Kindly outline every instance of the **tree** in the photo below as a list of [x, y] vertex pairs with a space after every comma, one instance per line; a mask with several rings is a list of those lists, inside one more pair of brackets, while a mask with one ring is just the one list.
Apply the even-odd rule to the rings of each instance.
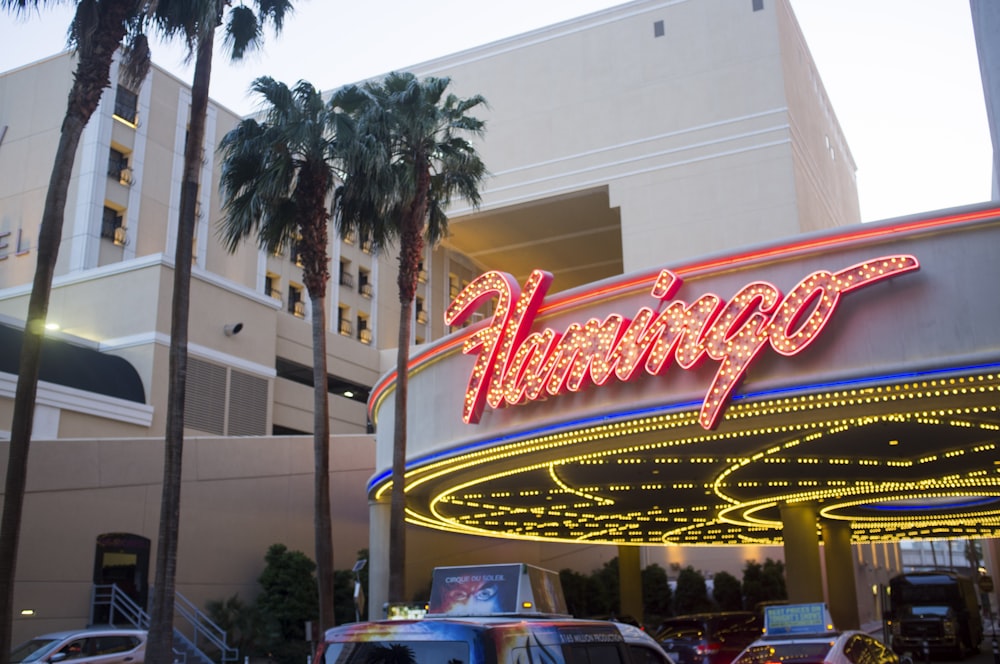
[[704, 577], [701, 572], [689, 565], [679, 572], [674, 598], [675, 615], [682, 615], [711, 610], [711, 604], [708, 598], [707, 585]]
[[257, 644], [258, 635], [263, 631], [260, 614], [255, 603], [249, 604], [243, 601], [237, 593], [224, 600], [211, 600], [206, 603], [206, 611], [212, 621], [225, 632], [228, 645], [236, 648], [241, 662], [246, 658], [258, 656], [261, 652]]
[[[20, 356], [12, 420], [2, 519], [0, 523], [0, 663], [7, 664], [11, 647], [14, 584], [34, 411], [41, 359], [41, 348], [62, 232], [68, 189], [81, 134], [97, 107], [105, 88], [110, 86], [109, 74], [114, 54], [125, 40], [122, 62], [125, 82], [135, 85], [144, 78], [149, 66], [148, 44], [144, 32], [144, 11], [152, 2], [141, 0], [104, 0], [100, 3], [80, 0], [69, 30], [69, 44], [75, 48], [77, 61], [45, 200], [39, 233], [35, 272], [29, 302]], [[0, 0], [0, 8], [21, 13], [38, 7], [45, 0]]]
[[311, 319], [313, 354], [314, 520], [320, 604], [320, 630], [324, 630], [334, 625], [334, 573], [329, 480], [329, 405], [327, 387], [326, 312], [325, 298], [329, 278], [328, 229], [331, 215], [327, 200], [335, 191], [336, 146], [332, 138], [337, 114], [333, 106], [324, 103], [320, 92], [303, 80], [293, 89], [266, 76], [255, 80], [251, 90], [264, 98], [262, 122], [252, 118], [244, 119], [221, 140], [222, 169], [221, 184], [224, 212], [220, 233], [229, 251], [235, 251], [246, 238], [255, 236], [258, 247], [273, 253], [288, 245], [295, 245], [303, 262], [303, 276], [312, 308]]
[[318, 617], [319, 611], [316, 580], [313, 573], [316, 569], [316, 564], [301, 552], [288, 550], [284, 544], [272, 544], [265, 557], [266, 565], [258, 580], [262, 590], [257, 599], [257, 609], [264, 627], [261, 646], [280, 664], [295, 664], [306, 660], [310, 652], [308, 643], [305, 638], [305, 623]]
[[200, 179], [215, 33], [229, 7], [224, 43], [232, 59], [240, 59], [249, 51], [261, 47], [262, 26], [270, 21], [280, 31], [285, 14], [292, 10], [288, 0], [255, 0], [257, 12], [243, 3], [233, 8], [228, 0], [160, 0], [154, 7], [155, 24], [167, 35], [183, 35], [195, 60], [189, 123], [185, 145], [178, 229], [175, 248], [168, 375], [168, 388], [162, 493], [147, 658], [151, 664], [169, 664], [174, 660], [172, 651], [174, 596], [179, 528], [181, 477], [186, 386], [191, 267], [197, 202]]
[[641, 571], [642, 592], [644, 609], [644, 619], [647, 624], [656, 626], [664, 619], [671, 615], [672, 594], [666, 570], [662, 567], [655, 563], [648, 566]]
[[341, 237], [353, 232], [370, 243], [377, 253], [398, 240], [399, 244], [397, 285], [400, 305], [399, 333], [397, 346], [389, 552], [389, 601], [401, 601], [404, 595], [405, 571], [404, 475], [406, 451], [407, 375], [413, 304], [425, 242], [436, 243], [447, 234], [446, 207], [457, 194], [476, 208], [486, 169], [466, 135], [482, 136], [485, 122], [467, 114], [486, 101], [479, 95], [464, 99], [445, 93], [451, 79], [430, 77], [419, 81], [412, 73], [388, 73], [382, 81], [344, 88], [335, 95], [334, 102], [352, 110], [356, 121], [350, 134], [341, 135], [345, 159], [345, 178], [337, 198], [337, 224]]
[[787, 599], [787, 592], [784, 577], [784, 566], [782, 561], [777, 561], [767, 558], [764, 564], [759, 563], [754, 560], [747, 560], [743, 572], [743, 585], [744, 604], [748, 609], [752, 609], [761, 602]]
[[743, 606], [742, 590], [740, 580], [728, 572], [720, 571], [715, 574], [713, 581], [712, 597], [718, 606], [719, 610], [726, 611], [734, 611], [741, 610]]

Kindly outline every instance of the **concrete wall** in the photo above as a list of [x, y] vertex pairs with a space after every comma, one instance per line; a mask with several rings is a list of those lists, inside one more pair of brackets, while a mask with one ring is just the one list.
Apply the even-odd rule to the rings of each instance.
[[[151, 539], [150, 582], [153, 573], [158, 533], [164, 443], [159, 439], [106, 439], [33, 440], [16, 575], [14, 637], [16, 643], [49, 630], [81, 627], [87, 623], [97, 535], [125, 531]], [[177, 576], [177, 589], [200, 608], [209, 600], [224, 599], [238, 592], [245, 601], [254, 598], [266, 550], [271, 544], [282, 543], [315, 559], [313, 528], [313, 446], [311, 437], [209, 438], [188, 437], [185, 442]], [[335, 568], [351, 569], [358, 550], [368, 546], [368, 520], [364, 489], [373, 464], [374, 442], [369, 436], [339, 436], [331, 439], [331, 504], [333, 512]], [[5, 473], [8, 443], [0, 441], [0, 473]], [[20, 618], [22, 609], [33, 609], [36, 615]]]

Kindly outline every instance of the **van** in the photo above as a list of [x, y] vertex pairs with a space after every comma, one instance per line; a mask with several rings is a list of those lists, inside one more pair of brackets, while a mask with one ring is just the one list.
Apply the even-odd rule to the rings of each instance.
[[565, 602], [557, 573], [524, 564], [450, 567], [435, 569], [426, 617], [420, 619], [386, 620], [348, 624], [327, 630], [314, 658], [315, 664], [370, 664], [378, 662], [404, 662], [408, 664], [521, 664], [527, 662], [544, 662], [548, 664], [586, 664], [592, 662], [611, 664], [675, 664], [652, 638], [640, 629], [624, 623], [575, 619], [565, 614]]

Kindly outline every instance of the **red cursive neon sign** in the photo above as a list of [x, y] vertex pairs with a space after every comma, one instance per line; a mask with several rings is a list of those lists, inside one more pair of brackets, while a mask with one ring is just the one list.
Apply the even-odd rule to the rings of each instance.
[[468, 285], [452, 302], [445, 313], [445, 324], [460, 324], [486, 301], [496, 297], [496, 307], [489, 325], [474, 332], [464, 344], [463, 354], [479, 353], [466, 392], [462, 419], [468, 423], [478, 423], [485, 405], [496, 408], [577, 391], [590, 382], [600, 387], [613, 378], [627, 382], [640, 371], [656, 376], [665, 371], [672, 358], [682, 370], [694, 369], [707, 359], [720, 363], [700, 409], [699, 422], [707, 430], [715, 427], [731, 395], [757, 357], [768, 346], [781, 355], [792, 356], [802, 352], [821, 334], [843, 294], [920, 268], [915, 256], [891, 254], [832, 273], [824, 270], [809, 274], [785, 296], [772, 284], [755, 280], [740, 289], [728, 303], [712, 293], [703, 295], [690, 304], [678, 299], [666, 302], [678, 292], [683, 280], [669, 270], [661, 270], [651, 289], [651, 296], [661, 304], [657, 309], [642, 306], [631, 319], [618, 314], [569, 325], [562, 334], [548, 328], [531, 333], [536, 314], [551, 283], [553, 275], [536, 269], [521, 289], [511, 275], [497, 271], [485, 273]]

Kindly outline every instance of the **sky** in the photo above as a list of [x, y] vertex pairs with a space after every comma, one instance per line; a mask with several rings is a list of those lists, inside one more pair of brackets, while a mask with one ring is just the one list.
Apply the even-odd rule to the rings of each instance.
[[[855, 161], [862, 220], [871, 221], [980, 202], [990, 198], [992, 152], [968, 0], [790, 0]], [[253, 79], [264, 74], [289, 84], [305, 79], [320, 89], [330, 89], [623, 3], [612, 0], [370, 0], [363, 2], [299, 0], [281, 35], [267, 34], [264, 51], [236, 65], [218, 57], [213, 66], [211, 98], [242, 115], [253, 111], [256, 102], [245, 93]], [[50, 1], [45, 8], [22, 16], [0, 14], [0, 73], [62, 51], [73, 2], [53, 7]], [[191, 72], [180, 46], [153, 44], [153, 62], [190, 82]]]

